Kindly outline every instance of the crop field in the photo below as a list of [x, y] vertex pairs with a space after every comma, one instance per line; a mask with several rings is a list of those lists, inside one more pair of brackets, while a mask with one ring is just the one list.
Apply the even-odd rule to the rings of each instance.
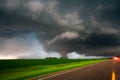
[[87, 65], [98, 62], [105, 60], [103, 59], [18, 59], [16, 60], [0, 60], [0, 80], [29, 80], [31, 78], [39, 76], [47, 75], [51, 73], [60, 71], [64, 70], [68, 70], [69, 69], [78, 67]]

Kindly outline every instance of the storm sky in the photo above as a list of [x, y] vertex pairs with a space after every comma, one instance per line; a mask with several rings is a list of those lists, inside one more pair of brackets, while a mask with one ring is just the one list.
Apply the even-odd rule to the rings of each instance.
[[30, 58], [59, 57], [63, 56], [64, 57], [68, 56], [69, 57], [68, 53], [76, 53], [71, 56], [75, 55], [77, 56], [83, 54], [87, 56], [107, 56], [120, 55], [120, 4], [119, 6], [120, 2], [119, 0], [0, 0], [0, 58]]

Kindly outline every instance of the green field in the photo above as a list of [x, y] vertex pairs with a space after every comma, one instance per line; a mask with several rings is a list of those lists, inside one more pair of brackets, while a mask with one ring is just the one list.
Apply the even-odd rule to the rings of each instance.
[[25, 59], [21, 60], [23, 59], [20, 59], [16, 60], [0, 60], [0, 80], [29, 80], [29, 79], [34, 77], [39, 76], [47, 75], [51, 73], [63, 70], [71, 69], [72, 68], [83, 66], [94, 63], [99, 62], [105, 60], [103, 59]]

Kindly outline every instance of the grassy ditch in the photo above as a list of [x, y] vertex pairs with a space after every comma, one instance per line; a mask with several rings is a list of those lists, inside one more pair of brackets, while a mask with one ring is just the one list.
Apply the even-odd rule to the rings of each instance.
[[74, 68], [83, 66], [91, 64], [105, 60], [103, 59], [28, 59], [30, 60], [26, 59], [28, 60], [23, 59], [23, 60], [21, 59], [19, 60], [0, 60], [0, 65], [1, 63], [0, 68], [1, 70], [0, 71], [1, 75], [0, 73], [0, 80], [26, 80], [33, 77], [37, 76], [41, 76], [49, 74], [55, 72], [59, 71], [66, 70]]

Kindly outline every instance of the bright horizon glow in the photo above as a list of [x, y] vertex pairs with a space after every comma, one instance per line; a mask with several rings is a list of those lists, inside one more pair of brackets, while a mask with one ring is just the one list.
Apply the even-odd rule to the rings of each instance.
[[17, 57], [13, 56], [0, 56], [0, 59], [17, 59]]

